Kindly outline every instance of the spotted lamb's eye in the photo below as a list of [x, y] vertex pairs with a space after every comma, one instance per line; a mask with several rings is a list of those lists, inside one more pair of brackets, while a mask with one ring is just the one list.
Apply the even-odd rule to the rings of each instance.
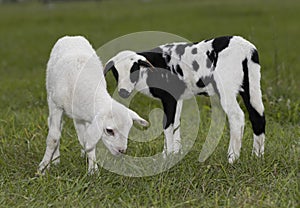
[[113, 129], [107, 128], [105, 130], [106, 134], [110, 136], [114, 136], [114, 132]]

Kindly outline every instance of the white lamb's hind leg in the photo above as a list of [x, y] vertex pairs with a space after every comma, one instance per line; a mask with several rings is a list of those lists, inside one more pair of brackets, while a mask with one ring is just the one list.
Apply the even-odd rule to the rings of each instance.
[[173, 149], [174, 153], [178, 153], [180, 152], [182, 147], [180, 135], [180, 120], [182, 108], [183, 102], [184, 101], [180, 100], [177, 103], [177, 105], [175, 117], [174, 127], [173, 134], [174, 134], [173, 137], [174, 142], [173, 143]]

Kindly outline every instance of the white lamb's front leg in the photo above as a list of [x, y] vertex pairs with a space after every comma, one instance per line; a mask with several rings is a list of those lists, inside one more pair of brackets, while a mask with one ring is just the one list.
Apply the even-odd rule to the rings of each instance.
[[52, 160], [55, 164], [59, 162], [59, 147], [61, 132], [61, 124], [63, 111], [61, 109], [57, 108], [55, 104], [49, 99], [48, 106], [49, 104], [49, 116], [48, 121], [49, 129], [47, 137], [46, 144], [47, 144], [45, 153], [43, 158], [39, 165], [38, 172], [42, 174], [44, 174], [45, 170], [49, 168]]
[[85, 149], [85, 138], [86, 126], [85, 122], [77, 121], [79, 120], [74, 120], [74, 125], [77, 133], [78, 139], [82, 147], [81, 152], [81, 157], [85, 157], [86, 154]]
[[174, 127], [173, 134], [174, 134], [173, 137], [174, 142], [173, 143], [173, 150], [175, 154], [179, 153], [182, 147], [181, 143], [180, 132], [180, 120], [182, 108], [183, 102], [184, 101], [180, 100], [177, 103], [177, 105], [175, 117]]
[[96, 157], [96, 146], [102, 135], [102, 127], [103, 129], [102, 121], [96, 118], [98, 117], [96, 115], [94, 119], [90, 124], [86, 126], [86, 131], [84, 136], [85, 140], [84, 142], [85, 142], [84, 148], [88, 158], [88, 172], [89, 174], [93, 174], [98, 171], [98, 167]]
[[94, 149], [88, 151], [87, 153], [88, 159], [88, 172], [89, 174], [93, 174], [97, 172], [98, 170], [98, 166], [96, 160], [96, 148], [92, 148]]

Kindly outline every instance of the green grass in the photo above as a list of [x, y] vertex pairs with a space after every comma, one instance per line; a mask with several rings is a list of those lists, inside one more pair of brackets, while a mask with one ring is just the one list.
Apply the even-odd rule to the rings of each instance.
[[[125, 1], [115, 0], [98, 2], [72, 3], [57, 3], [50, 7], [37, 3], [9, 4], [0, 4], [0, 207], [218, 207], [300, 207], [299, 177], [300, 139], [300, 45], [299, 36], [300, 2], [291, 0], [263, 0], [246, 1], [238, 0], [213, 0], [161, 1], [155, 0], [144, 3], [136, 0]], [[173, 33], [193, 41], [197, 41], [221, 35], [241, 35], [255, 44], [259, 50], [262, 67], [262, 86], [267, 120], [265, 156], [263, 160], [251, 156], [252, 142], [252, 133], [248, 119], [247, 120], [240, 161], [231, 166], [227, 162], [226, 155], [229, 138], [228, 128], [225, 129], [224, 134], [215, 152], [203, 163], [198, 163], [198, 157], [209, 127], [209, 99], [201, 97], [198, 101], [202, 115], [198, 137], [192, 149], [182, 161], [169, 170], [155, 176], [136, 178], [117, 175], [101, 168], [98, 176], [86, 176], [87, 167], [86, 160], [80, 157], [80, 147], [71, 121], [66, 118], [61, 143], [61, 165], [52, 168], [49, 174], [36, 178], [35, 173], [45, 149], [45, 138], [47, 134], [47, 108], [45, 88], [45, 69], [51, 48], [57, 39], [64, 35], [82, 34], [86, 36], [96, 48], [119, 36], [145, 30], [155, 30]], [[161, 151], [163, 143], [163, 136], [149, 144], [129, 142], [129, 153], [150, 155], [155, 151]], [[157, 102], [139, 95], [130, 106], [146, 117], [149, 108], [161, 105]], [[115, 85], [110, 75], [108, 79], [110, 93]]]

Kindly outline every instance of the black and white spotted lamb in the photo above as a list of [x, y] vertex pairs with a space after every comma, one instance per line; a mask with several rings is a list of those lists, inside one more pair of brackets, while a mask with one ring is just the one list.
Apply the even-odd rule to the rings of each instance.
[[181, 150], [180, 127], [180, 118], [183, 100], [188, 99], [195, 95], [203, 95], [210, 96], [217, 94], [220, 99], [220, 103], [228, 118], [230, 127], [230, 142], [228, 150], [228, 157], [229, 163], [233, 163], [240, 155], [241, 143], [244, 126], [244, 114], [238, 103], [236, 98], [239, 93], [241, 95], [248, 111], [254, 134], [253, 152], [258, 156], [264, 155], [265, 127], [265, 120], [260, 83], [261, 76], [260, 71], [259, 57], [256, 47], [248, 41], [238, 36], [226, 36], [195, 43], [175, 43], [162, 45], [149, 51], [142, 52], [126, 51], [122, 51], [108, 61], [104, 70], [105, 75], [110, 69], [118, 83], [118, 91], [121, 97], [126, 98], [132, 93], [133, 88], [151, 97], [156, 98], [161, 100], [165, 114], [163, 123], [165, 138], [164, 153], [168, 154], [173, 153], [177, 153]]

